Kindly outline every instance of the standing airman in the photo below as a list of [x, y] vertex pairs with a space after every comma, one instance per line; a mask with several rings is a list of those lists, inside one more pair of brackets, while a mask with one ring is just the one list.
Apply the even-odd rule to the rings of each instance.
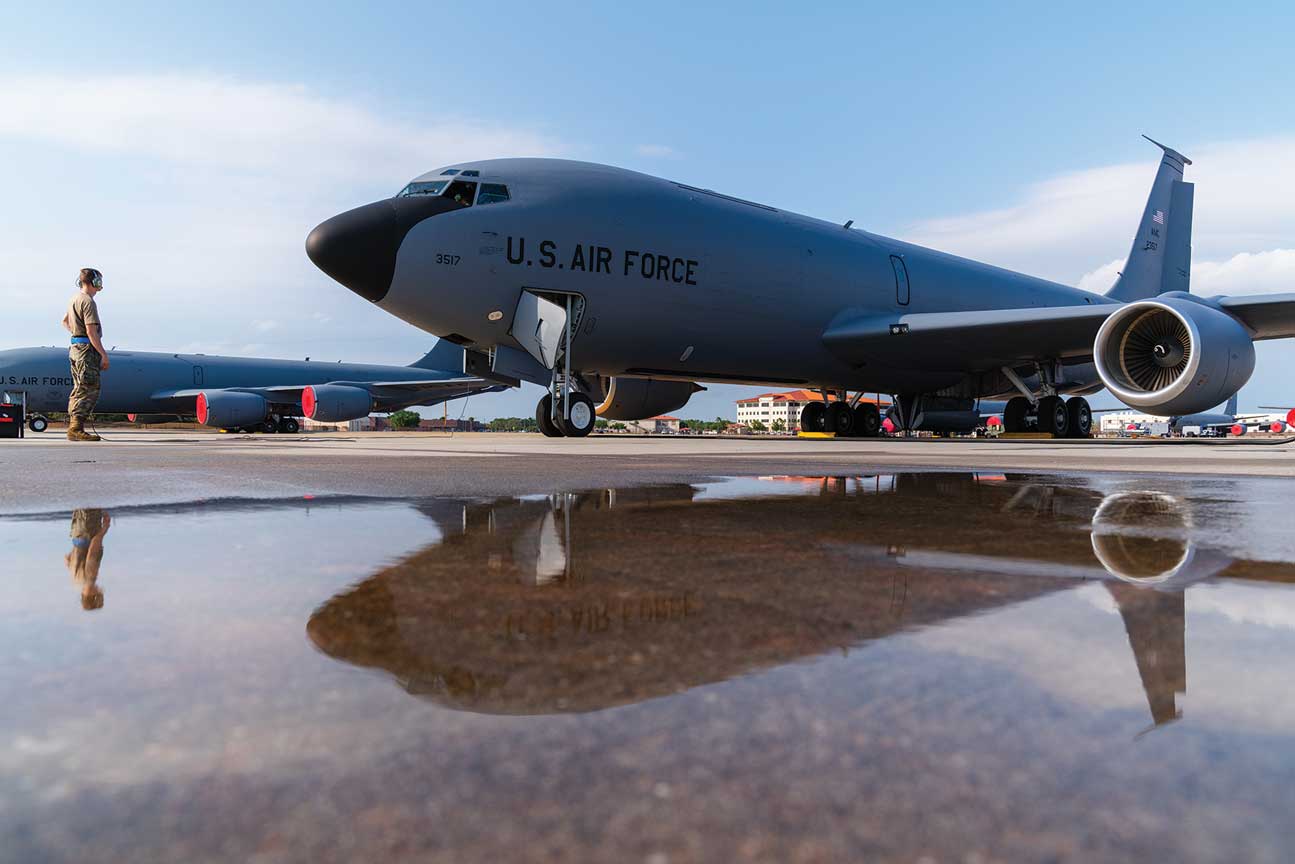
[[102, 273], [92, 268], [85, 268], [80, 271], [77, 281], [78, 291], [72, 298], [62, 324], [71, 334], [69, 357], [74, 385], [69, 398], [69, 423], [67, 438], [72, 441], [100, 441], [99, 435], [84, 431], [85, 422], [93, 412], [100, 393], [100, 374], [110, 366], [108, 355], [102, 344], [102, 325], [94, 298], [103, 288]]

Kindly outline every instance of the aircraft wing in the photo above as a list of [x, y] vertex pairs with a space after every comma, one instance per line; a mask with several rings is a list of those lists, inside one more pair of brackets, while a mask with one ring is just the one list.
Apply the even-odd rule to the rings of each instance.
[[882, 316], [870, 315], [848, 320], [827, 329], [822, 338], [831, 351], [852, 364], [892, 355], [902, 346], [907, 365], [926, 370], [944, 370], [974, 367], [987, 368], [1015, 364], [1045, 357], [1071, 358], [1091, 356], [1095, 335], [1106, 317], [1120, 307], [1114, 304], [933, 313], [917, 313]]
[[[418, 404], [416, 397], [424, 394], [437, 397], [439, 401], [472, 392], [494, 392], [507, 387], [476, 377], [465, 377], [417, 380], [381, 381], [341, 381], [327, 382], [331, 385], [354, 387], [367, 390], [379, 401], [398, 401], [404, 404]], [[150, 395], [156, 401], [185, 404], [190, 410], [199, 393], [222, 389], [259, 395], [274, 404], [299, 405], [304, 384], [255, 387], [197, 388], [157, 391]]]
[[1255, 340], [1295, 337], [1295, 293], [1223, 297], [1216, 298], [1219, 305], [1253, 332]]

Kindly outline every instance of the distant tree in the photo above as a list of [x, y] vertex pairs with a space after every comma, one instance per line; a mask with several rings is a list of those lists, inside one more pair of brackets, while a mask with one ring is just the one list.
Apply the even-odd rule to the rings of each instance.
[[595, 423], [595, 428], [601, 431], [605, 431], [610, 427], [610, 422], [606, 420], [602, 419], [597, 419]]
[[786, 422], [781, 418], [776, 418], [772, 421], [771, 430], [775, 433], [782, 433], [786, 431]]
[[764, 432], [768, 430], [766, 426], [761, 420], [752, 420], [749, 425], [753, 432]]
[[620, 422], [612, 423], [610, 428], [614, 431], [626, 431], [627, 428], [625, 424]]
[[417, 428], [421, 420], [420, 415], [413, 411], [407, 410], [400, 410], [389, 415], [388, 421], [394, 429], [400, 429]]

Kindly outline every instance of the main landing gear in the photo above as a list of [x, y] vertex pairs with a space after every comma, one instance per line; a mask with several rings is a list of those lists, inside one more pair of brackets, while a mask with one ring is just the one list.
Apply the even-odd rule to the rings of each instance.
[[1059, 438], [1089, 438], [1092, 431], [1092, 414], [1088, 401], [1082, 397], [1073, 397], [1066, 399], [1057, 395], [1050, 395], [1039, 399], [1036, 406], [1032, 406], [1029, 399], [1023, 396], [1012, 397], [1006, 404], [1003, 415], [1004, 432], [1009, 434], [1033, 431], [1050, 434]]
[[42, 433], [46, 431], [48, 427], [48, 419], [40, 415], [34, 415], [28, 419], [28, 428], [35, 433]]
[[876, 403], [858, 400], [852, 405], [845, 398], [830, 403], [810, 402], [802, 410], [800, 421], [800, 431], [818, 433], [829, 432], [838, 437], [875, 437], [880, 434], [882, 418]]
[[[588, 436], [595, 427], [596, 419], [595, 406], [589, 397], [577, 390], [560, 395], [556, 411], [552, 394], [547, 394], [539, 401], [536, 411], [536, 420], [540, 431], [547, 437], [569, 437], [578, 438]], [[569, 415], [565, 418], [561, 409], [562, 402], [569, 399]]]

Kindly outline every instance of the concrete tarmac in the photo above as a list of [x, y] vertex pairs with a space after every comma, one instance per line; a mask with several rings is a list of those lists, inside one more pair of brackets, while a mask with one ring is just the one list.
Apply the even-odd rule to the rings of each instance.
[[220, 435], [203, 432], [109, 429], [99, 444], [72, 444], [56, 432], [0, 442], [0, 470], [9, 480], [0, 487], [0, 514], [47, 512], [79, 507], [151, 504], [229, 497], [279, 498], [300, 495], [353, 495], [383, 497], [420, 497], [446, 495], [510, 495], [702, 480], [708, 477], [777, 474], [837, 475], [900, 470], [966, 469], [1050, 473], [1136, 472], [1149, 474], [1295, 477], [1295, 439], [1257, 438], [1212, 441], [1104, 440], [1089, 441], [886, 439], [820, 440], [699, 436], [593, 436], [583, 440], [547, 439], [536, 434], [326, 433], [296, 435]]

